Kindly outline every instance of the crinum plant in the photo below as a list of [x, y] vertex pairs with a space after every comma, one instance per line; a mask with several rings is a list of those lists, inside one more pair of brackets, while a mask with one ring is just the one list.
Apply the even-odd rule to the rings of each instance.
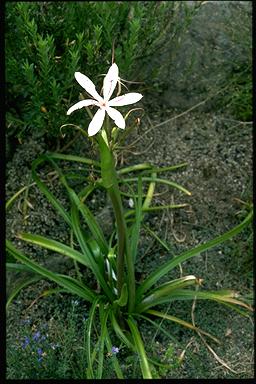
[[[135, 265], [138, 254], [139, 234], [145, 212], [157, 210], [160, 206], [150, 206], [153, 198], [156, 183], [164, 183], [188, 195], [191, 194], [185, 188], [171, 181], [158, 177], [158, 173], [178, 168], [185, 164], [160, 168], [145, 163], [118, 169], [115, 162], [115, 153], [118, 149], [119, 134], [125, 129], [126, 120], [115, 107], [120, 107], [138, 102], [143, 96], [138, 93], [129, 93], [111, 98], [116, 87], [120, 82], [118, 65], [112, 64], [103, 81], [103, 97], [97, 92], [94, 84], [89, 78], [79, 72], [75, 72], [75, 78], [91, 98], [81, 100], [67, 110], [68, 115], [78, 109], [85, 108], [92, 118], [88, 130], [88, 134], [98, 147], [100, 158], [99, 162], [88, 158], [65, 154], [47, 153], [35, 160], [32, 166], [32, 175], [37, 185], [68, 225], [80, 249], [37, 234], [19, 233], [18, 238], [73, 259], [78, 277], [72, 277], [54, 272], [27, 257], [7, 239], [7, 252], [21, 263], [7, 263], [7, 268], [15, 270], [26, 270], [32, 272], [33, 276], [23, 283], [22, 287], [40, 279], [47, 279], [57, 283], [61, 291], [68, 292], [76, 295], [91, 304], [87, 325], [87, 368], [85, 376], [92, 379], [102, 379], [105, 353], [112, 353], [111, 361], [117, 378], [124, 378], [116, 353], [119, 349], [112, 343], [113, 334], [119, 340], [121, 345], [138, 354], [143, 378], [152, 378], [152, 365], [162, 365], [148, 356], [139, 327], [141, 318], [157, 326], [153, 318], [171, 321], [195, 331], [216, 341], [215, 337], [197, 327], [193, 324], [159, 310], [159, 305], [178, 300], [212, 300], [225, 305], [246, 316], [251, 309], [250, 305], [240, 299], [237, 293], [231, 290], [209, 291], [203, 289], [201, 279], [193, 275], [178, 277], [173, 280], [168, 280], [168, 274], [177, 266], [189, 259], [233, 237], [252, 221], [252, 211], [239, 225], [220, 236], [170, 259], [148, 274], [143, 281], [137, 282], [135, 276]], [[97, 220], [89, 208], [88, 204], [91, 194], [98, 189], [106, 192], [112, 205], [115, 221], [111, 235], [108, 239]], [[38, 176], [37, 168], [45, 162], [51, 163], [61, 183], [65, 188], [70, 202], [70, 210], [65, 209], [61, 203]], [[64, 172], [57, 163], [61, 160], [83, 164], [85, 169], [92, 165], [100, 177], [93, 181], [89, 177], [78, 193], [70, 185], [69, 175]], [[124, 185], [134, 204], [134, 209], [125, 210], [123, 205]], [[92, 270], [97, 288], [91, 288], [90, 281], [86, 281], [86, 274], [81, 276], [81, 268]], [[92, 348], [93, 328], [98, 318], [97, 330]], [[98, 108], [93, 117], [88, 106]], [[17, 289], [8, 299], [7, 306], [18, 291]], [[171, 208], [185, 206], [181, 204], [165, 206]], [[18, 194], [6, 203], [8, 208]], [[87, 132], [78, 127], [87, 138]], [[143, 187], [145, 183], [149, 184], [146, 191]], [[87, 227], [87, 233], [84, 229], [85, 223]]]

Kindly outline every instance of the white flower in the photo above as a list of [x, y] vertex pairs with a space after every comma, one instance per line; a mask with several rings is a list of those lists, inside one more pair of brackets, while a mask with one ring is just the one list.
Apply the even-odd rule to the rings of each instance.
[[103, 99], [98, 93], [92, 81], [86, 76], [79, 72], [75, 72], [75, 77], [78, 82], [93, 98], [80, 101], [67, 110], [67, 115], [70, 115], [74, 111], [81, 108], [92, 105], [98, 106], [99, 108], [89, 125], [88, 130], [88, 135], [91, 136], [95, 135], [102, 127], [106, 112], [119, 128], [125, 129], [125, 120], [119, 111], [112, 107], [124, 106], [138, 102], [143, 96], [139, 93], [129, 93], [116, 97], [111, 100], [110, 99], [117, 84], [119, 76], [118, 73], [118, 66], [114, 63], [110, 68], [103, 81]]
[[129, 198], [128, 204], [130, 208], [133, 208], [134, 206], [134, 200], [131, 198]]

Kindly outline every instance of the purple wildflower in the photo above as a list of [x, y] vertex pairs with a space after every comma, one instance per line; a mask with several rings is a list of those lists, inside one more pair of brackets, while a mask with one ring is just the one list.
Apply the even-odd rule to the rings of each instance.
[[113, 346], [111, 350], [112, 353], [115, 354], [119, 353], [119, 348], [114, 346]]
[[33, 336], [33, 340], [38, 341], [40, 337], [41, 334], [40, 331], [37, 331]]
[[37, 359], [39, 363], [43, 360], [43, 356], [41, 355], [43, 355], [43, 351], [42, 348], [37, 348], [38, 358]]
[[22, 348], [25, 349], [28, 344], [29, 344], [30, 340], [28, 336], [26, 336], [25, 339], [24, 343], [22, 344]]
[[31, 319], [25, 319], [20, 321], [22, 322], [21, 323], [22, 325], [31, 324]]
[[37, 352], [40, 357], [43, 353], [42, 348], [37, 348]]

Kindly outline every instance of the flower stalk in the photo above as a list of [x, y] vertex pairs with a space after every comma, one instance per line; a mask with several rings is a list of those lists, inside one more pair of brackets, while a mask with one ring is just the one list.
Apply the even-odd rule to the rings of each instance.
[[101, 132], [97, 137], [99, 146], [101, 162], [101, 173], [103, 184], [111, 200], [116, 221], [117, 231], [118, 252], [117, 257], [117, 285], [118, 297], [120, 297], [122, 289], [124, 283], [125, 261], [127, 266], [128, 282], [129, 300], [128, 305], [129, 311], [133, 310], [135, 298], [135, 286], [134, 267], [129, 250], [126, 224], [120, 191], [118, 185], [117, 175], [115, 167], [113, 154], [110, 148], [109, 148], [106, 136], [106, 132], [103, 128]]

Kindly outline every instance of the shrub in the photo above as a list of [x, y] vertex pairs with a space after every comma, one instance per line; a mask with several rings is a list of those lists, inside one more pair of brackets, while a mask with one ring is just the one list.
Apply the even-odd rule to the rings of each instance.
[[[143, 68], [143, 62], [150, 60], [151, 55], [158, 54], [164, 47], [166, 42], [177, 38], [177, 33], [183, 29], [174, 22], [174, 17], [186, 6], [185, 2], [155, 2], [148, 2], [22, 2], [6, 3], [6, 71], [7, 93], [7, 136], [17, 136], [20, 140], [33, 132], [36, 136], [46, 135], [52, 140], [60, 135], [60, 126], [66, 122], [66, 111], [72, 101], [76, 98], [78, 88], [74, 87], [73, 77], [75, 71], [86, 72], [91, 79], [104, 73], [104, 64], [111, 64], [113, 52], [115, 61], [119, 63], [120, 72], [126, 74], [127, 78], [132, 79], [135, 72], [137, 80], [143, 80], [156, 78], [161, 68], [151, 73], [145, 74]], [[78, 123], [76, 117], [74, 123]], [[102, 79], [98, 78], [99, 84]]]
[[231, 64], [231, 67], [224, 86], [227, 90], [222, 95], [217, 104], [221, 108], [228, 109], [234, 116], [236, 118], [243, 121], [252, 121], [252, 16], [251, 14], [252, 10], [250, 2], [244, 2], [248, 4], [236, 4], [237, 11], [237, 15], [235, 19], [227, 19], [222, 31], [230, 38], [231, 44], [230, 51], [233, 52], [233, 60]]

